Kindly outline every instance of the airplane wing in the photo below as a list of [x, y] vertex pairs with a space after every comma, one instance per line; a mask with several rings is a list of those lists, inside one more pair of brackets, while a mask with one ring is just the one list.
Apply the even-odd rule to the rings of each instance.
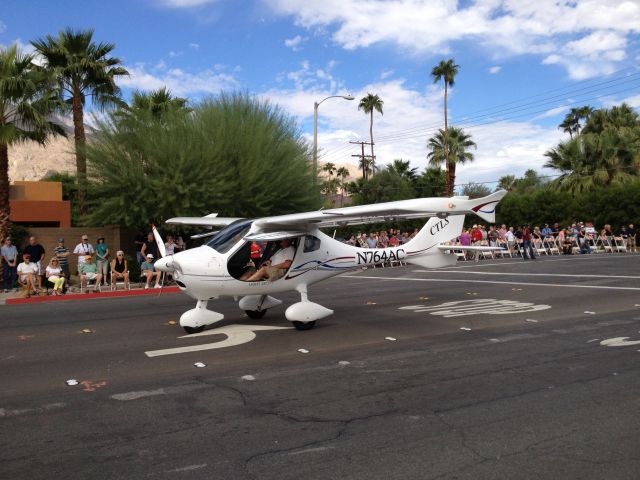
[[468, 246], [454, 245], [440, 244], [437, 248], [442, 251], [458, 250], [461, 251], [488, 251], [486, 252], [495, 251], [506, 250], [506, 248], [499, 247], [483, 246]]
[[333, 227], [428, 217], [467, 214], [475, 213], [486, 221], [491, 223], [495, 222], [495, 207], [507, 192], [502, 189], [486, 197], [477, 199], [470, 199], [463, 197], [420, 198], [375, 204], [346, 207], [342, 208], [261, 218], [254, 221], [249, 235], [279, 232], [300, 232], [308, 231], [314, 228]]
[[242, 218], [226, 217], [219, 217], [209, 215], [211, 216], [199, 217], [175, 217], [167, 220], [165, 223], [169, 224], [186, 225], [210, 227], [215, 227], [222, 228]]
[[[495, 207], [507, 192], [501, 190], [485, 197], [473, 200], [466, 197], [449, 197], [421, 198], [374, 204], [356, 206], [260, 218], [254, 221], [249, 234], [244, 237], [248, 240], [265, 241], [304, 235], [314, 228], [334, 227], [431, 217], [436, 216], [444, 218], [449, 215], [476, 214], [487, 222], [495, 223]], [[169, 219], [165, 223], [211, 227], [225, 227], [241, 218], [219, 217], [215, 213], [204, 217], [177, 217]]]

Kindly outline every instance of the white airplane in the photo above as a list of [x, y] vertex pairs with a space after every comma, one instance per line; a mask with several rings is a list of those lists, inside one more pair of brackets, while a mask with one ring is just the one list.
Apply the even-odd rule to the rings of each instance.
[[[466, 197], [436, 198], [422, 198], [268, 217], [257, 219], [223, 218], [214, 214], [204, 217], [180, 217], [169, 219], [165, 223], [223, 228], [202, 246], [167, 256], [164, 243], [154, 226], [153, 230], [162, 257], [154, 263], [157, 270], [171, 272], [179, 288], [197, 301], [195, 308], [187, 311], [180, 317], [180, 325], [189, 333], [201, 332], [207, 325], [223, 320], [224, 315], [207, 309], [209, 300], [227, 296], [237, 298], [241, 296], [239, 307], [251, 318], [262, 318], [267, 310], [283, 303], [270, 295], [295, 289], [302, 299], [285, 309], [285, 317], [299, 330], [312, 329], [316, 321], [330, 315], [333, 311], [308, 299], [308, 286], [345, 272], [390, 261], [401, 261], [429, 268], [436, 268], [455, 265], [457, 257], [446, 243], [459, 236], [462, 230], [465, 214], [473, 213], [489, 223], [495, 223], [495, 208], [507, 192], [502, 190], [483, 198], [470, 200]], [[432, 217], [412, 240], [400, 246], [375, 249], [359, 248], [338, 241], [321, 232], [321, 228], [421, 218]], [[256, 266], [268, 261], [284, 238], [293, 245], [293, 257], [283, 276], [274, 281], [264, 279], [246, 281], [252, 242], [267, 243]], [[490, 250], [496, 247], [464, 247], [456, 246], [454, 250]]]

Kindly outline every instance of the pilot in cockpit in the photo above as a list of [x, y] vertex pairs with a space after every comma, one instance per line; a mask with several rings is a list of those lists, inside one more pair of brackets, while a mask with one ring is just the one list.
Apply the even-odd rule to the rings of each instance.
[[274, 281], [284, 276], [291, 265], [295, 254], [295, 249], [292, 245], [290, 239], [282, 239], [280, 242], [280, 247], [269, 260], [265, 261], [259, 269], [252, 273], [248, 271], [249, 275], [245, 274], [241, 280], [252, 282], [267, 279], [270, 281]]

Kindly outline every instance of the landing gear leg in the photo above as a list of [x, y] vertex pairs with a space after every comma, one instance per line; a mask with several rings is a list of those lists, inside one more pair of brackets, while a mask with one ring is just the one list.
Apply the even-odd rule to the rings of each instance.
[[194, 333], [198, 333], [204, 330], [207, 325], [220, 321], [225, 317], [222, 314], [208, 310], [207, 307], [208, 300], [198, 300], [195, 308], [183, 313], [180, 319], [180, 324], [186, 332], [190, 334]]
[[333, 311], [315, 303], [309, 301], [308, 298], [306, 285], [301, 285], [297, 287], [297, 289], [301, 296], [301, 301], [292, 305], [286, 310], [285, 315], [288, 320], [292, 322], [293, 326], [298, 330], [311, 330], [315, 325], [316, 320], [321, 319], [333, 313]]

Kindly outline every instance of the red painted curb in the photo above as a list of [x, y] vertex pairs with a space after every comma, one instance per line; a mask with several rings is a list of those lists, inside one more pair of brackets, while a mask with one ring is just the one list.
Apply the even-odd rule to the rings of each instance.
[[[58, 296], [53, 295], [32, 297], [28, 298], [9, 298], [5, 300], [5, 304], [23, 304], [47, 302], [81, 300], [97, 298], [104, 298], [149, 295], [158, 295], [161, 289], [140, 289], [138, 290], [123, 290], [81, 294], [70, 294]], [[181, 291], [177, 286], [167, 287], [162, 289], [162, 294], [169, 293], [178, 293]]]

